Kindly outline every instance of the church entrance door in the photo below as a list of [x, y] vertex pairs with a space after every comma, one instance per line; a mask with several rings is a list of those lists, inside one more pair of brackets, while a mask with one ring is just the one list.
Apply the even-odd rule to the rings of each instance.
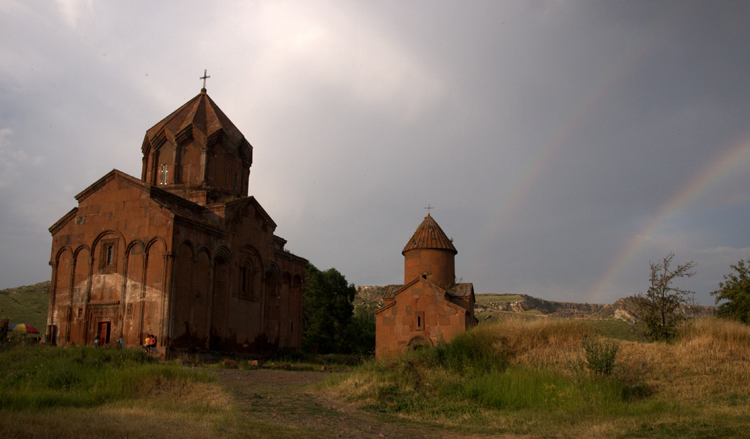
[[111, 326], [110, 322], [98, 322], [98, 331], [97, 331], [99, 338], [101, 346], [110, 342], [110, 326]]

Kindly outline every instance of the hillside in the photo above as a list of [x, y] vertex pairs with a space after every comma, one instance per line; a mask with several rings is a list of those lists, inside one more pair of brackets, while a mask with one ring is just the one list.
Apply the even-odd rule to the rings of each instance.
[[38, 329], [43, 334], [46, 326], [47, 313], [49, 298], [50, 282], [46, 281], [32, 285], [12, 288], [0, 290], [0, 320], [9, 319], [9, 324], [24, 323], [29, 324]]
[[[599, 304], [558, 302], [541, 299], [526, 295], [490, 294], [477, 294], [476, 298], [475, 313], [479, 319], [490, 318], [496, 313], [501, 312], [524, 313], [537, 314], [551, 317], [570, 318], [612, 318], [633, 323], [641, 320], [636, 306], [632, 298], [620, 298], [612, 304]], [[715, 307], [694, 305], [696, 306], [682, 306], [677, 313], [693, 318], [704, 317], [716, 314]]]
[[[542, 317], [573, 319], [588, 319], [607, 336], [624, 340], [635, 341], [642, 339], [643, 329], [637, 307], [631, 298], [620, 298], [612, 304], [593, 304], [550, 301], [521, 294], [476, 294], [475, 315], [479, 322], [493, 322], [508, 316], [515, 316], [531, 318]], [[381, 305], [385, 286], [358, 286], [355, 306], [367, 306], [374, 310]], [[710, 306], [682, 306], [678, 312], [690, 319], [715, 315], [717, 308]]]
[[[631, 298], [620, 298], [612, 304], [593, 304], [549, 301], [522, 294], [476, 294], [475, 313], [479, 321], [491, 318], [499, 313], [511, 313], [566, 318], [612, 318], [633, 323], [641, 320], [635, 304]], [[370, 302], [381, 300], [385, 286], [358, 286], [354, 305], [360, 305]], [[716, 314], [715, 306], [682, 306], [678, 312], [687, 317], [703, 317]]]

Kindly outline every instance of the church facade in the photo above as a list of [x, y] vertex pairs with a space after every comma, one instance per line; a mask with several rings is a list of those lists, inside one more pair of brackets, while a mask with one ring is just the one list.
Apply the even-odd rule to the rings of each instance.
[[376, 358], [383, 358], [397, 355], [405, 350], [427, 345], [432, 346], [441, 340], [448, 342], [477, 323], [474, 314], [474, 305], [475, 301], [473, 283], [455, 283], [455, 257], [457, 251], [435, 220], [428, 214], [408, 242], [402, 252], [405, 258], [404, 285], [389, 285], [384, 292], [383, 306], [375, 312], [376, 322]]
[[248, 196], [248, 183], [253, 149], [244, 136], [209, 97], [203, 87], [202, 92], [147, 131], [142, 147], [142, 171], [139, 179], [114, 169], [74, 197], [79, 204], [51, 227], [52, 241], [51, 258], [52, 276], [46, 337], [54, 344], [91, 344], [97, 336], [102, 344], [113, 343], [122, 338], [126, 347], [139, 346], [147, 335], [156, 336], [159, 353], [202, 350], [250, 353], [299, 348], [301, 343], [305, 259], [284, 250], [286, 240], [274, 234], [276, 223], [253, 196]]

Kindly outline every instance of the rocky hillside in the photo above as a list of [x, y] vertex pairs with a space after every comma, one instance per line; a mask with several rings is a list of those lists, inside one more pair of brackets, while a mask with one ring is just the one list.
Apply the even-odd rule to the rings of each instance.
[[[476, 294], [475, 311], [477, 318], [481, 320], [489, 318], [499, 313], [508, 313], [531, 314], [564, 318], [612, 318], [633, 323], [641, 320], [637, 308], [632, 298], [620, 298], [612, 304], [597, 304], [562, 302], [550, 301], [526, 295], [498, 294]], [[385, 286], [358, 286], [355, 307], [367, 303], [377, 302], [382, 299]], [[701, 317], [715, 315], [716, 307], [706, 306], [685, 306], [680, 308], [679, 313], [687, 317]]]
[[[640, 320], [637, 307], [632, 297], [620, 298], [612, 304], [599, 304], [558, 302], [541, 299], [526, 295], [477, 295], [476, 313], [495, 311], [522, 313], [535, 312], [542, 315], [566, 318], [614, 318], [628, 321], [632, 323]], [[702, 317], [714, 315], [716, 311], [714, 306], [684, 306], [679, 309], [678, 313], [687, 317]]]

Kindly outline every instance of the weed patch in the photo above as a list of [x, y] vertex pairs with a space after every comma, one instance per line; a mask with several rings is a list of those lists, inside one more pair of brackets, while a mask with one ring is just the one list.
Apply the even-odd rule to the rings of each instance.
[[4, 395], [0, 402], [0, 409], [20, 410], [56, 407], [91, 407], [114, 401], [152, 395], [182, 386], [188, 382], [208, 380], [208, 376], [189, 372], [172, 365], [159, 364], [151, 357], [137, 350], [96, 349], [89, 347], [74, 347], [60, 348], [33, 346], [11, 346], [0, 351], [0, 391]]
[[547, 319], [506, 319], [497, 323], [481, 325], [447, 343], [404, 354], [396, 358], [365, 363], [348, 376], [340, 378], [331, 386], [341, 394], [367, 408], [440, 423], [471, 433], [514, 434], [585, 437], [742, 437], [750, 411], [750, 389], [742, 384], [750, 380], [750, 327], [712, 319], [700, 320], [680, 328], [678, 337], [672, 343], [647, 343], [608, 339], [592, 326], [581, 322]]

